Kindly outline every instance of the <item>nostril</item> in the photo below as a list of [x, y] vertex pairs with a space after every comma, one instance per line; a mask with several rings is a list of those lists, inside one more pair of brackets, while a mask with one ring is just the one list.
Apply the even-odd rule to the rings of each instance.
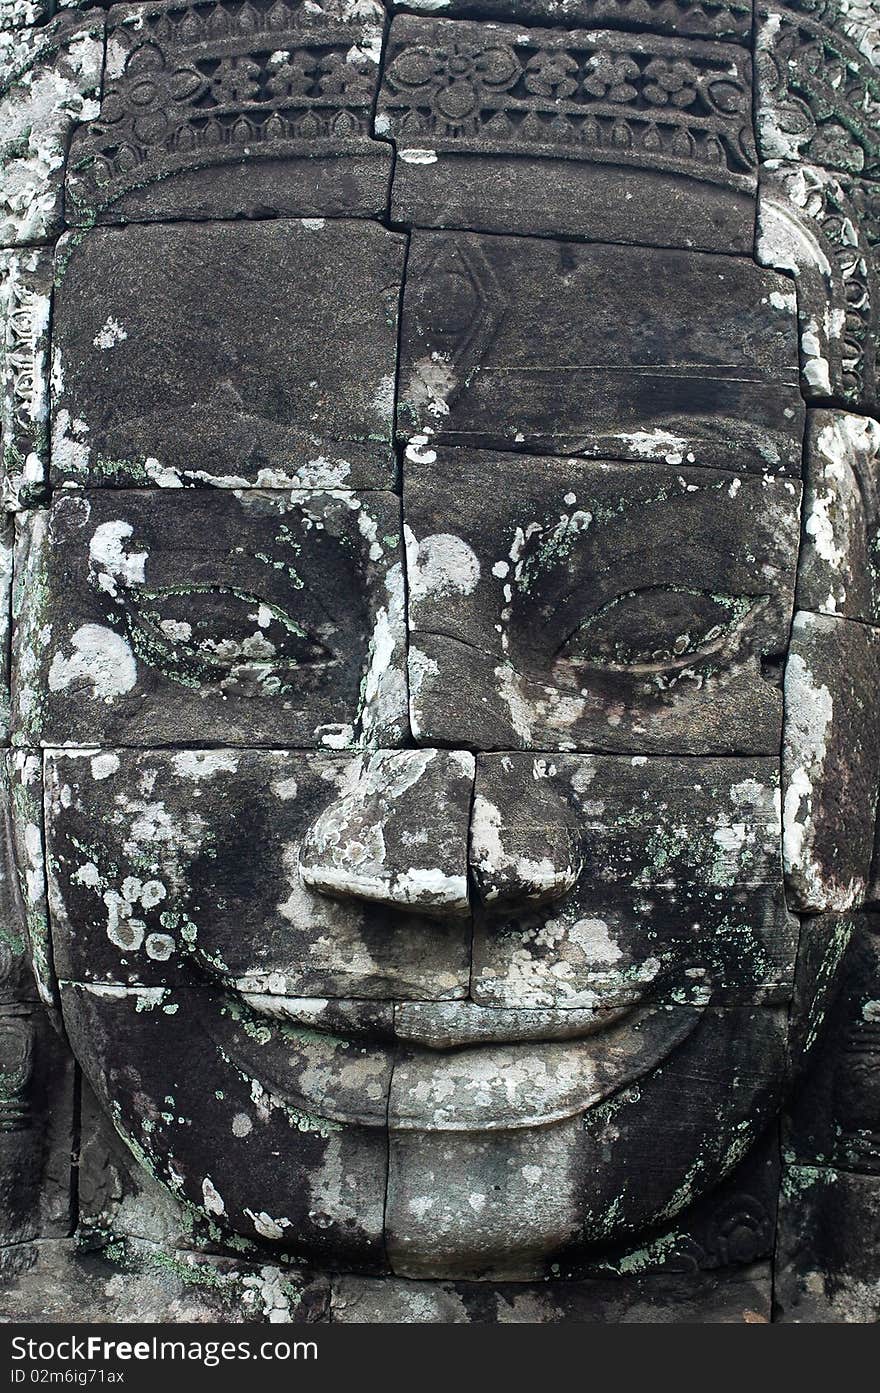
[[467, 874], [467, 834], [475, 771], [474, 756], [463, 752], [428, 749], [376, 752], [364, 757], [354, 768], [349, 789], [314, 820], [302, 844], [299, 858], [301, 878], [310, 888], [329, 896], [382, 903], [428, 915], [462, 917], [470, 914]]
[[509, 806], [499, 807], [481, 794], [475, 796], [470, 835], [470, 870], [478, 896], [487, 909], [498, 913], [545, 904], [562, 897], [574, 887], [583, 870], [582, 838], [571, 811], [549, 788], [537, 786], [527, 803], [513, 800]]

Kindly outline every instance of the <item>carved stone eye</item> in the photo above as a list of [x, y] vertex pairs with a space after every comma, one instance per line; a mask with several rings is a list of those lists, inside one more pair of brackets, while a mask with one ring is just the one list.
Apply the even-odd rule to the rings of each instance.
[[723, 647], [734, 635], [759, 600], [755, 597], [715, 594], [671, 586], [651, 586], [620, 594], [583, 621], [559, 649], [558, 658], [578, 664], [615, 670], [636, 669], [663, 669], [707, 656]]
[[168, 675], [185, 681], [185, 673], [203, 682], [223, 682], [225, 678], [256, 669], [283, 678], [302, 668], [323, 665], [333, 660], [333, 654], [317, 634], [300, 624], [279, 607], [245, 591], [228, 586], [203, 584], [150, 590], [139, 588], [127, 591], [126, 621], [132, 643], [142, 660], [166, 671]]

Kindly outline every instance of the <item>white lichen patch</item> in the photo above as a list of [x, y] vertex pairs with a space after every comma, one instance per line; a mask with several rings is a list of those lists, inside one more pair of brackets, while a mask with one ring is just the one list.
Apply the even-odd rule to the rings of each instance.
[[[402, 562], [395, 562], [388, 570], [384, 578], [385, 602], [377, 607], [368, 649], [367, 666], [362, 686], [360, 706], [360, 723], [365, 743], [393, 743], [405, 728], [408, 698], [404, 655], [406, 650], [406, 598]], [[353, 738], [348, 741], [348, 746], [354, 743]]]
[[119, 770], [120, 764], [118, 755], [110, 751], [106, 751], [92, 756], [90, 764], [92, 778], [99, 782], [109, 778]]
[[277, 1240], [283, 1239], [285, 1229], [291, 1228], [291, 1221], [285, 1217], [273, 1218], [267, 1211], [261, 1211], [257, 1213], [250, 1209], [245, 1209], [244, 1213], [250, 1218], [258, 1235], [264, 1239]]
[[89, 544], [90, 563], [96, 574], [97, 585], [113, 597], [117, 594], [117, 581], [125, 588], [144, 583], [148, 552], [127, 549], [126, 542], [133, 534], [133, 528], [130, 523], [120, 519], [107, 521], [96, 527]]
[[48, 685], [52, 693], [73, 688], [96, 700], [109, 702], [131, 690], [136, 685], [137, 671], [134, 655], [126, 639], [106, 626], [95, 624], [85, 624], [75, 631], [70, 640], [72, 652], [67, 656], [58, 650], [54, 655], [49, 668]]
[[[790, 654], [785, 672], [785, 696], [786, 706], [783, 814], [783, 859], [786, 878], [796, 890], [798, 903], [806, 907], [827, 908], [829, 891], [826, 872], [813, 855], [815, 820], [822, 798], [823, 779], [833, 729], [834, 703], [831, 691], [825, 683], [816, 680], [803, 654], [796, 651]], [[839, 903], [835, 908], [847, 908], [848, 903]], [[850, 893], [848, 889], [842, 898], [848, 901]]]
[[268, 1266], [262, 1266], [258, 1274], [247, 1274], [242, 1277], [242, 1305], [256, 1311], [269, 1323], [290, 1324], [295, 1318], [300, 1289], [293, 1281], [290, 1272]]
[[450, 414], [449, 400], [458, 384], [452, 361], [448, 355], [436, 351], [414, 363], [411, 377], [404, 395], [405, 400], [419, 419], [426, 413], [440, 420]]
[[222, 773], [234, 774], [238, 770], [239, 758], [238, 752], [233, 750], [190, 750], [177, 752], [172, 758], [172, 765], [177, 774], [196, 783], [213, 778]]
[[381, 378], [371, 401], [371, 406], [382, 424], [388, 424], [393, 418], [396, 388], [395, 377], [391, 375], [386, 375]]
[[96, 119], [103, 55], [103, 16], [85, 20], [80, 31], [65, 37], [59, 47], [53, 26], [12, 33], [0, 32], [0, 166], [4, 169], [0, 190], [0, 246], [50, 239], [59, 230], [62, 183], [69, 134], [76, 124]]
[[128, 338], [127, 332], [114, 316], [109, 316], [102, 327], [95, 336], [93, 342], [94, 346], [101, 350], [110, 350]]
[[414, 608], [427, 601], [437, 601], [458, 596], [467, 596], [473, 593], [480, 579], [480, 563], [472, 548], [460, 537], [450, 533], [431, 534], [418, 541], [409, 527], [404, 527], [410, 602]]
[[54, 412], [52, 424], [52, 459], [59, 472], [70, 480], [85, 479], [88, 475], [91, 458], [91, 450], [88, 440], [89, 428], [86, 422], [78, 418], [72, 418], [69, 411], [63, 407]]
[[203, 1205], [208, 1213], [217, 1216], [225, 1214], [225, 1204], [220, 1194], [209, 1176], [203, 1178], [202, 1189]]

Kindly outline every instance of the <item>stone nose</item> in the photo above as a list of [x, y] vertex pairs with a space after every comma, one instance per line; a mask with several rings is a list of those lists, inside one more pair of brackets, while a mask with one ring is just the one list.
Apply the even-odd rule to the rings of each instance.
[[486, 910], [494, 914], [507, 914], [548, 903], [565, 896], [574, 886], [582, 873], [582, 834], [571, 809], [547, 783], [533, 783], [525, 797], [518, 786], [507, 802], [500, 798], [495, 803], [478, 791], [473, 804], [470, 837], [470, 870], [473, 889]]
[[526, 803], [513, 798], [509, 807], [499, 807], [474, 789], [478, 779], [475, 756], [465, 751], [423, 749], [374, 752], [364, 756], [353, 767], [347, 789], [314, 820], [302, 843], [299, 857], [301, 877], [311, 889], [336, 898], [377, 902], [435, 917], [454, 918], [470, 915], [474, 898], [490, 912], [508, 914], [547, 903], [569, 892], [581, 873], [580, 838], [569, 808], [545, 785], [536, 785]]
[[309, 887], [334, 897], [372, 901], [442, 917], [464, 917], [470, 913], [467, 859], [468, 833], [475, 777], [475, 756], [463, 751], [423, 749], [375, 752], [363, 757], [354, 767], [348, 790], [314, 820], [300, 848], [300, 872]]

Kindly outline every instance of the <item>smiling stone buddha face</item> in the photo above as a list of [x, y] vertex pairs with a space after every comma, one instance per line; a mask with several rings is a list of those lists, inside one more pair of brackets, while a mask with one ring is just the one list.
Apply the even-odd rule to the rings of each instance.
[[[111, 12], [116, 87], [71, 149], [70, 205], [92, 213], [59, 244], [54, 312], [52, 499], [19, 529], [14, 708], [21, 863], [40, 868], [39, 801], [45, 807], [48, 914], [32, 884], [30, 925], [43, 985], [86, 1075], [133, 1153], [227, 1245], [268, 1245], [334, 1266], [426, 1276], [528, 1276], [661, 1227], [732, 1170], [775, 1117], [847, 938], [847, 913], [868, 896], [878, 771], [877, 426], [863, 413], [805, 407], [801, 387], [834, 370], [834, 334], [805, 336], [796, 210], [770, 189], [754, 256], [756, 187], [744, 11], [726, 9], [733, 34], [548, 32], [467, 20], [395, 18], [381, 64], [365, 7], [333, 22], [358, 59], [337, 67], [279, 66], [281, 11], [264, 36], [221, 37], [227, 72], [178, 9], [152, 5]], [[146, 134], [125, 116], [144, 77], [165, 72], [194, 145]], [[232, 133], [235, 107], [256, 148], [205, 158], [211, 120]], [[298, 124], [334, 105], [356, 124], [317, 137]], [[390, 231], [373, 205], [396, 147]], [[374, 137], [356, 121], [381, 82]]]

